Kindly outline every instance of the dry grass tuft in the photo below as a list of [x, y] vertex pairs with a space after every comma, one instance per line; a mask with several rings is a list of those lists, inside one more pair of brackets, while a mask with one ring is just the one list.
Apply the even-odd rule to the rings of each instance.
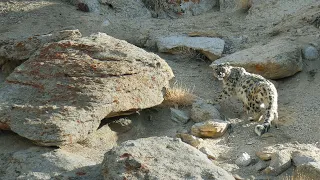
[[175, 83], [172, 87], [166, 90], [166, 92], [163, 103], [162, 102], [161, 106], [168, 107], [189, 106], [195, 101], [196, 97], [189, 88], [187, 88], [177, 83]]

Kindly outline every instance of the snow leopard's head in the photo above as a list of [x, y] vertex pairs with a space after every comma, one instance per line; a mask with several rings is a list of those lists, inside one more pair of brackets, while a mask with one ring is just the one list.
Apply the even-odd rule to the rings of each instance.
[[231, 68], [233, 68], [228, 64], [230, 63], [222, 63], [220, 64], [211, 64], [210, 67], [213, 68], [213, 73], [214, 77], [215, 77], [219, 80], [223, 80], [229, 76], [231, 72]]

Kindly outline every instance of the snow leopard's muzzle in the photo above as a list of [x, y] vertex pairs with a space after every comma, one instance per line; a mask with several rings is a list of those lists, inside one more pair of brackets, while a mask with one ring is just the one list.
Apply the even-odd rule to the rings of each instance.
[[223, 80], [226, 74], [222, 72], [218, 72], [217, 75], [217, 79], [221, 81]]

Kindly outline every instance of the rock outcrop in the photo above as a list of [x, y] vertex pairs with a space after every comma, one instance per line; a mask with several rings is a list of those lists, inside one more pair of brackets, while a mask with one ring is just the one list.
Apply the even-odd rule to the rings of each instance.
[[155, 54], [147, 52], [135, 46], [102, 33], [74, 40], [65, 40], [47, 44], [26, 61], [18, 67], [7, 78], [0, 90], [0, 123], [9, 125], [12, 131], [41, 145], [50, 146], [57, 146], [77, 142], [85, 139], [87, 135], [97, 129], [102, 119], [106, 117], [116, 116], [128, 111], [133, 112], [160, 104], [163, 100], [163, 89], [169, 85], [169, 81], [173, 76], [172, 70], [165, 61]]
[[130, 179], [134, 180], [139, 179], [215, 179], [234, 180], [233, 176], [221, 168], [215, 165], [212, 161], [207, 158], [207, 156], [195, 148], [180, 141], [180, 139], [174, 139], [167, 137], [152, 137], [127, 141], [114, 148], [105, 154], [104, 160], [102, 164], [102, 171], [103, 175], [106, 180]]

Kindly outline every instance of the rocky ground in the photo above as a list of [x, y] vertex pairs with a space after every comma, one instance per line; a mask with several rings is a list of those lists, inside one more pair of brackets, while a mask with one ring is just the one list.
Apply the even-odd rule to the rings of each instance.
[[[319, 47], [320, 43], [320, 3], [316, 0], [301, 0], [243, 1], [239, 4], [232, 0], [228, 1], [204, 0], [199, 2], [198, 6], [180, 0], [180, 7], [176, 1], [124, 1], [120, 0], [80, 1], [55, 0], [45, 1], [0, 1], [0, 65], [2, 69], [0, 76], [0, 129], [10, 128], [14, 131], [0, 130], [0, 179], [119, 179], [127, 178], [190, 179], [231, 179], [230, 174], [239, 179], [291, 179], [291, 175], [298, 179], [319, 179], [320, 159], [319, 107], [320, 85], [319, 69], [320, 65]], [[129, 72], [143, 70], [146, 76], [163, 73], [155, 80], [158, 86], [152, 91], [144, 91], [138, 86], [150, 86], [148, 84], [136, 85], [139, 92], [143, 92], [141, 98], [146, 96], [143, 108], [157, 106], [142, 110], [126, 105], [122, 107], [115, 105], [103, 112], [101, 102], [110, 102], [109, 96], [105, 94], [94, 95], [90, 93], [109, 91], [113, 93], [112, 88], [104, 88], [110, 82], [100, 78], [98, 83], [93, 80], [84, 79], [71, 85], [85, 89], [80, 92], [93, 99], [87, 104], [70, 105], [66, 100], [58, 102], [79, 108], [75, 114], [48, 110], [54, 117], [84, 117], [78, 121], [86, 123], [82, 127], [84, 131], [77, 125], [51, 125], [51, 120], [38, 127], [38, 121], [30, 121], [29, 111], [36, 115], [37, 97], [46, 98], [36, 91], [25, 98], [26, 91], [18, 91], [7, 84], [8, 81], [18, 80], [26, 85], [27, 80], [37, 80], [31, 69], [27, 77], [20, 74], [18, 68], [5, 80], [15, 67], [25, 61], [33, 68], [32, 62], [41, 62], [48, 63], [41, 54], [45, 49], [41, 49], [45, 43], [52, 43], [56, 46], [62, 45], [56, 42], [65, 39], [73, 43], [92, 43], [85, 40], [78, 40], [78, 33], [66, 37], [64, 33], [54, 36], [63, 29], [78, 29], [84, 38], [98, 31], [128, 42], [160, 56], [165, 62], [130, 46], [124, 45], [128, 49], [112, 47], [117, 53], [111, 52], [112, 58], [100, 45], [82, 47], [82, 57], [71, 54], [76, 47], [66, 47], [69, 57], [88, 60], [89, 56], [93, 56], [102, 61], [106, 59], [116, 61], [113, 55], [117, 54], [130, 64], [122, 64], [120, 72], [113, 72], [115, 76], [128, 75], [126, 67], [135, 67]], [[221, 62], [227, 61], [274, 80], [279, 94], [279, 129], [272, 128], [269, 133], [261, 137], [256, 136], [253, 129], [257, 123], [244, 120], [240, 102], [232, 98], [216, 107], [206, 103], [217, 97], [222, 85], [212, 76], [210, 65], [214, 60]], [[172, 119], [172, 110], [168, 107], [158, 107], [160, 90], [171, 77], [170, 70], [158, 68], [158, 60], [162, 67], [170, 66], [175, 76], [171, 81], [173, 85], [187, 89], [201, 99], [211, 109], [219, 110], [219, 116], [215, 111], [215, 117], [224, 120], [218, 127], [223, 128], [229, 127], [213, 138], [198, 138], [189, 136], [192, 127], [197, 121], [191, 106], [186, 107], [180, 106], [174, 107], [186, 113], [187, 118]], [[75, 63], [53, 72], [56, 73], [74, 70], [76, 76], [94, 77], [98, 74], [91, 75], [92, 69], [87, 69]], [[165, 37], [182, 37], [184, 45], [174, 45], [167, 43], [171, 47], [158, 48]], [[54, 131], [48, 138], [53, 142], [39, 138], [37, 133], [46, 128], [48, 122], [50, 129], [58, 128], [58, 133]], [[185, 141], [207, 153], [208, 159], [190, 146], [163, 136], [176, 137], [177, 133]], [[130, 110], [137, 113], [126, 116], [107, 118], [100, 122], [101, 116], [110, 116], [116, 108], [119, 112]], [[195, 42], [208, 39], [186, 40], [187, 35], [204, 37], [219, 43], [199, 45]], [[44, 89], [51, 88], [50, 83], [64, 83], [65, 77], [60, 79], [50, 79]], [[76, 142], [66, 136], [61, 136], [62, 141], [57, 144], [55, 135], [60, 133], [61, 129], [61, 134], [76, 137]], [[105, 73], [114, 64], [104, 64], [98, 73]], [[23, 105], [8, 110], [8, 101]], [[122, 82], [124, 90], [130, 86], [131, 77]], [[88, 112], [99, 114], [90, 119], [86, 116]], [[26, 48], [21, 50], [19, 42], [27, 44]], [[165, 147], [166, 153], [153, 153]], [[124, 91], [119, 97], [131, 98]], [[41, 147], [33, 143], [44, 145], [54, 145], [54, 147]], [[157, 94], [155, 100], [149, 100], [153, 93]], [[28, 36], [38, 40], [29, 43]], [[182, 164], [187, 167], [183, 169], [176, 168]], [[119, 169], [119, 173], [115, 175], [113, 168]], [[230, 123], [232, 127], [222, 125], [226, 122]], [[63, 67], [60, 61], [54, 65]], [[112, 161], [120, 162], [112, 167]], [[187, 173], [195, 165], [194, 172]], [[50, 71], [51, 66], [46, 66], [46, 71]], [[190, 50], [184, 46], [191, 47], [197, 51]], [[184, 53], [176, 54], [177, 49]], [[125, 58], [124, 54], [135, 59]], [[158, 148], [149, 148], [156, 144]], [[60, 89], [60, 93], [68, 90]], [[293, 175], [296, 171], [301, 175]], [[111, 151], [116, 145], [121, 145]], [[176, 164], [172, 167], [166, 164]], [[96, 74], [97, 67], [93, 66]]]

